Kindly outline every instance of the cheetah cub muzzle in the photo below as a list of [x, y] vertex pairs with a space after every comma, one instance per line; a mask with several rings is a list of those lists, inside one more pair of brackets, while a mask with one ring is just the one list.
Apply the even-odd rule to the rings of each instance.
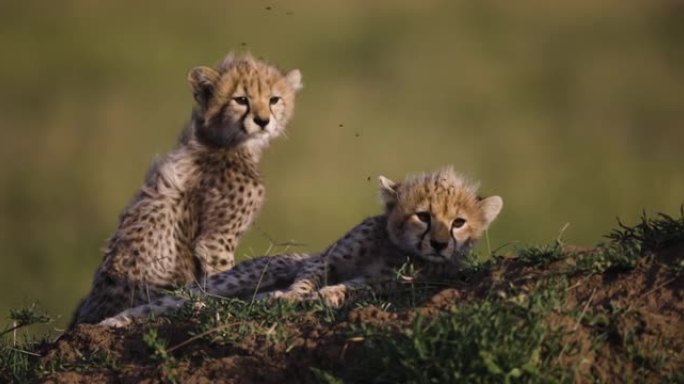
[[282, 134], [293, 114], [296, 94], [302, 87], [300, 71], [294, 70], [284, 73], [275, 67], [250, 56], [230, 54], [215, 68], [201, 66], [190, 71], [188, 79], [196, 104], [187, 127], [181, 134], [176, 148], [151, 166], [141, 189], [121, 214], [117, 230], [109, 240], [104, 253], [104, 259], [96, 272], [90, 294], [82, 301], [72, 323], [96, 323], [127, 308], [144, 303], [158, 296], [158, 289], [184, 286], [230, 268], [234, 265], [234, 252], [243, 233], [250, 227], [264, 200], [264, 187], [257, 167], [262, 153], [271, 139]]
[[[256, 258], [239, 264], [233, 269], [210, 277], [204, 285], [207, 293], [226, 297], [256, 298], [269, 300], [314, 301], [319, 300], [332, 307], [337, 307], [369, 294], [386, 294], [394, 291], [403, 283], [397, 278], [398, 272], [409, 262], [417, 272], [413, 281], [426, 281], [453, 277], [463, 266], [466, 255], [499, 214], [503, 206], [503, 200], [498, 196], [482, 198], [477, 195], [477, 186], [467, 181], [448, 167], [435, 172], [409, 177], [399, 184], [380, 176], [380, 191], [385, 210], [384, 214], [368, 218], [350, 231], [319, 255], [288, 254]], [[127, 325], [133, 318], [180, 307], [186, 300], [166, 295], [145, 305], [130, 309], [100, 324], [118, 327]], [[202, 290], [194, 289], [193, 295], [201, 294]]]

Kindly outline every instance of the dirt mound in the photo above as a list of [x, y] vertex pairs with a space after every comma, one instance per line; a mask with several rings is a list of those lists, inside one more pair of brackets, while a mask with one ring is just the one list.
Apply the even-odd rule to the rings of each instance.
[[[466, 306], [486, 302], [493, 306], [511, 303], [532, 313], [538, 311], [546, 337], [530, 361], [559, 368], [560, 377], [580, 382], [597, 379], [605, 382], [682, 378], [678, 370], [684, 365], [684, 242], [641, 258], [630, 268], [609, 268], [597, 272], [590, 267], [604, 259], [594, 258], [599, 250], [547, 252], [543, 263], [533, 257], [501, 258], [448, 286], [413, 289], [409, 299], [403, 293], [398, 301], [412, 301], [407, 305], [396, 304], [394, 300], [367, 303], [341, 312], [304, 310], [283, 315], [282, 319], [256, 316], [207, 324], [208, 320], [190, 316], [180, 320], [160, 319], [152, 323], [138, 323], [127, 329], [110, 329], [82, 324], [42, 352], [43, 374], [38, 381], [52, 383], [104, 382], [265, 383], [334, 382], [338, 377], [350, 382], [378, 379], [373, 369], [387, 373], [392, 367], [367, 367], [392, 360], [380, 353], [387, 346], [397, 347], [402, 338], [413, 337], [421, 329], [419, 319], [449, 318]], [[513, 377], [541, 377], [522, 368], [507, 371]], [[487, 354], [480, 353], [486, 364]], [[556, 351], [549, 340], [555, 340]]]
[[[581, 354], [585, 362], [579, 366], [583, 375], [597, 377], [603, 382], [609, 382], [619, 378], [632, 382], [638, 379], [650, 379], [655, 381], [660, 375], [674, 376], [684, 365], [684, 276], [680, 273], [673, 273], [673, 269], [681, 269], [684, 258], [684, 245], [680, 244], [651, 257], [640, 260], [634, 270], [626, 273], [610, 272], [599, 275], [581, 276], [574, 279], [575, 285], [568, 295], [566, 306], [582, 310], [579, 322], [561, 317], [551, 322], [570, 331], [564, 342], [575, 343], [581, 341], [584, 349]], [[597, 335], [605, 335], [608, 341], [593, 348], [590, 342]]]

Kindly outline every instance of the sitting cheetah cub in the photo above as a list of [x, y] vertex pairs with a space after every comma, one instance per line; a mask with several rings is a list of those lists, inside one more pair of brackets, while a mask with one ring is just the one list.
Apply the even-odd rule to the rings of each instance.
[[217, 68], [197, 67], [189, 72], [188, 80], [197, 103], [187, 127], [181, 135], [177, 147], [152, 165], [141, 189], [122, 213], [117, 230], [108, 242], [102, 263], [96, 272], [91, 292], [82, 302], [72, 323], [95, 323], [156, 296], [155, 289], [186, 285], [234, 266], [234, 251], [241, 236], [251, 225], [264, 200], [264, 187], [257, 167], [263, 150], [271, 138], [281, 135], [293, 114], [296, 92], [302, 87], [300, 71], [296, 70], [283, 74], [280, 70], [249, 55], [236, 56], [230, 53]]
[[[466, 254], [498, 215], [504, 203], [498, 195], [480, 199], [476, 193], [477, 186], [466, 181], [449, 167], [433, 173], [410, 177], [399, 184], [380, 176], [381, 196], [386, 213], [365, 220], [319, 255], [291, 254], [259, 257], [239, 264], [233, 269], [210, 277], [206, 282], [206, 291], [214, 295], [230, 297], [248, 297], [260, 290], [259, 298], [303, 301], [322, 300], [331, 307], [340, 307], [359, 294], [370, 291], [380, 294], [390, 292], [398, 286], [397, 271], [408, 260], [416, 267], [418, 280], [450, 275], [461, 268]], [[120, 327], [129, 324], [132, 318], [152, 313], [161, 313], [181, 306], [186, 300], [166, 295], [145, 305], [132, 308], [99, 324]]]

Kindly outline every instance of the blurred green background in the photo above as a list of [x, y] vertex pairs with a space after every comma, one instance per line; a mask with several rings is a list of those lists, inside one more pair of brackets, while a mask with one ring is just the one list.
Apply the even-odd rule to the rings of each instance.
[[115, 228], [119, 212], [138, 189], [151, 159], [171, 148], [189, 115], [193, 101], [184, 79], [191, 66], [214, 64], [229, 50], [248, 50], [286, 69], [300, 68], [305, 82], [288, 138], [273, 143], [262, 163], [268, 189], [265, 209], [240, 249], [240, 257], [265, 253], [270, 241], [306, 243], [302, 250], [320, 249], [369, 214], [379, 212], [375, 180], [379, 173], [395, 179], [448, 164], [481, 181], [483, 194], [502, 194], [506, 208], [490, 232], [491, 247], [551, 241], [567, 222], [566, 241], [591, 246], [616, 224], [616, 216], [633, 223], [641, 211], [677, 213], [684, 199], [684, 3], [677, 1], [456, 1], [452, 0], [380, 1], [96, 1], [74, 1], [0, 1], [0, 129], [0, 313], [36, 300], [60, 319], [55, 326], [66, 324], [79, 298], [87, 293], [105, 241]]

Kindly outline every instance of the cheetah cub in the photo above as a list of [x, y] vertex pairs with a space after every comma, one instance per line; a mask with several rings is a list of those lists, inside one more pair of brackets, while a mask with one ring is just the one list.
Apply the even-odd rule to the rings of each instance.
[[[364, 220], [320, 255], [290, 254], [260, 257], [239, 264], [233, 269], [210, 277], [206, 282], [206, 291], [214, 295], [247, 298], [257, 292], [261, 292], [257, 297], [263, 299], [281, 299], [297, 301], [323, 300], [330, 307], [339, 307], [364, 293], [373, 292], [377, 294], [388, 293], [398, 287], [397, 272], [408, 260], [418, 270], [417, 278], [423, 280], [451, 275], [463, 266], [464, 257], [498, 215], [504, 203], [498, 195], [480, 199], [476, 193], [477, 186], [466, 181], [449, 167], [435, 172], [411, 177], [398, 184], [380, 176], [380, 192], [386, 213]], [[100, 323], [107, 326], [121, 327], [127, 325], [133, 318], [152, 313], [161, 313], [180, 306], [186, 301], [180, 298], [165, 296], [145, 305], [133, 308]]]
[[152, 165], [141, 189], [122, 213], [117, 230], [109, 240], [104, 252], [104, 259], [95, 274], [91, 292], [81, 303], [72, 323], [95, 323], [156, 296], [155, 289], [186, 285], [234, 266], [234, 251], [242, 234], [250, 227], [264, 200], [264, 188], [258, 169], [260, 157], [269, 140], [282, 134], [294, 111], [295, 95], [302, 87], [300, 71], [293, 70], [284, 74], [278, 69], [249, 55], [229, 55], [216, 68], [199, 66], [189, 71], [188, 80], [196, 102], [189, 124], [180, 136], [177, 147]]

